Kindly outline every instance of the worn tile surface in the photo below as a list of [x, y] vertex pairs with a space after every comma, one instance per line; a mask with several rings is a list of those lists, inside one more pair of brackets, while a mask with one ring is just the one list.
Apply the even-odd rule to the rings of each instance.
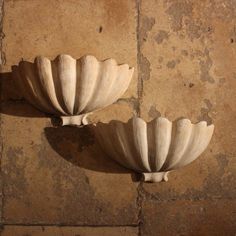
[[141, 50], [140, 54], [141, 62], [140, 68], [143, 85], [141, 96], [141, 115], [144, 119], [149, 120], [161, 115], [173, 121], [181, 117], [187, 117], [193, 122], [204, 120], [215, 125], [215, 131], [211, 142], [206, 152], [196, 161], [189, 166], [170, 174], [169, 182], [158, 185], [144, 185], [144, 189], [157, 199], [176, 198], [192, 199], [205, 198], [236, 198], [236, 148], [235, 144], [236, 140], [236, 95], [234, 91], [236, 84], [235, 74], [236, 64], [231, 62], [236, 60], [235, 28], [236, 18], [236, 6], [234, 1], [158, 1], [150, 0], [140, 2], [140, 37], [139, 42]]
[[[5, 226], [1, 233], [5, 235], [147, 235], [235, 235], [236, 231], [236, 122], [236, 63], [236, 4], [234, 0], [203, 1], [185, 0], [132, 0], [128, 1], [102, 0], [97, 1], [57, 0], [5, 0], [1, 53], [2, 71], [0, 83], [1, 119], [1, 164], [4, 194], [3, 223], [20, 225], [16, 226]], [[127, 63], [136, 69], [131, 85], [123, 97], [115, 104], [101, 111], [94, 113], [90, 120], [107, 122], [112, 119], [127, 120], [135, 113], [140, 113], [141, 117], [148, 121], [159, 116], [164, 116], [173, 121], [185, 116], [195, 122], [202, 120], [215, 124], [215, 133], [208, 148], [201, 157], [189, 166], [171, 173], [167, 183], [138, 185], [132, 173], [113, 162], [102, 153], [88, 127], [81, 129], [69, 127], [53, 127], [49, 118], [25, 102], [10, 72], [11, 66], [18, 63], [21, 59], [32, 61], [36, 55], [43, 55], [52, 59], [60, 53], [66, 53], [78, 58], [85, 54], [92, 54], [101, 59], [112, 57], [120, 63]], [[44, 226], [42, 225], [68, 225], [69, 227]], [[35, 224], [43, 226], [26, 226]], [[85, 227], [71, 227], [77, 225]]]
[[[137, 195], [136, 188], [136, 184], [132, 182], [131, 176], [122, 168], [106, 158], [94, 142], [94, 137], [87, 128], [77, 129], [73, 127], [54, 128], [50, 126], [50, 119], [42, 117], [40, 118], [34, 118], [41, 115], [41, 114], [30, 106], [22, 103], [10, 103], [2, 105], [2, 118], [1, 123], [2, 127], [3, 147], [2, 170], [4, 178], [4, 223], [21, 223], [28, 224], [32, 223], [86, 225], [129, 225], [137, 223], [137, 210], [136, 201]], [[15, 116], [11, 114], [19, 111], [21, 112], [21, 116]], [[34, 117], [26, 117], [28, 113]]]
[[55, 227], [45, 226], [47, 227], [41, 226], [5, 226], [1, 234], [3, 236], [32, 236], [85, 236], [118, 236], [122, 235], [127, 236], [136, 236], [138, 231], [137, 228], [133, 227]]
[[[137, 59], [136, 32], [136, 7], [135, 0], [127, 1], [123, 0], [118, 2], [114, 0], [110, 1], [100, 0], [102, 1], [79, 1], [75, 0], [65, 1], [61, 0], [57, 1], [37, 0], [30, 1], [26, 0], [21, 1], [7, 0], [4, 5], [4, 11], [5, 11], [3, 28], [5, 36], [3, 44], [3, 49], [6, 59], [6, 64], [2, 70], [6, 73], [10, 71], [12, 65], [17, 65], [21, 59], [33, 61], [36, 56], [41, 55], [54, 59], [58, 54], [69, 54], [75, 58], [78, 58], [86, 54], [90, 54], [95, 56], [101, 60], [112, 58], [116, 59], [119, 64], [126, 63], [136, 68]], [[136, 70], [129, 88], [125, 95], [123, 100], [119, 102], [119, 106], [107, 108], [109, 112], [107, 112], [106, 118], [115, 119], [114, 114], [124, 106], [129, 108], [126, 120], [133, 115], [133, 107], [132, 98], [136, 98], [137, 75]], [[4, 87], [2, 91], [2, 99], [19, 98], [19, 96], [14, 88], [15, 82], [11, 79], [7, 79], [2, 82]], [[98, 119], [99, 113], [95, 114], [95, 120]], [[101, 115], [101, 119], [105, 116]]]
[[160, 114], [174, 120], [180, 117], [187, 117], [195, 122], [201, 119], [216, 123], [218, 127], [223, 125], [226, 118], [229, 121], [234, 118], [230, 109], [236, 109], [233, 105], [236, 99], [235, 95], [231, 89], [236, 84], [235, 75], [236, 66], [231, 63], [235, 58], [236, 45], [234, 41], [235, 35], [234, 29], [235, 21], [235, 6], [232, 1], [210, 1], [206, 0], [202, 1], [158, 1], [150, 0], [148, 1], [141, 1], [140, 33], [141, 57], [141, 73], [144, 85], [143, 89], [141, 113], [143, 117], [149, 120]]
[[[43, 113], [38, 111], [23, 101], [14, 77], [9, 73], [12, 65], [18, 64], [21, 59], [32, 61], [36, 55], [43, 55], [53, 59], [59, 54], [66, 53], [78, 58], [86, 54], [91, 54], [102, 60], [111, 57], [115, 58], [118, 63], [127, 63], [131, 66], [136, 67], [136, 6], [135, 1], [76, 1], [55, 1], [40, 0], [28, 1], [11, 1], [5, 1], [3, 30], [5, 35], [3, 46], [6, 62], [3, 68], [4, 73], [1, 78], [1, 111], [2, 115], [1, 124], [1, 130], [3, 139], [2, 170], [4, 178], [4, 223], [42, 224], [95, 225], [132, 225], [137, 223], [138, 208], [136, 202], [137, 195], [136, 183], [132, 182], [131, 174], [105, 157], [98, 147], [88, 129], [78, 129], [66, 127], [59, 129], [51, 127], [50, 119], [45, 117]], [[135, 110], [132, 102], [136, 95], [136, 75], [134, 75], [131, 85], [121, 101], [114, 105], [94, 114], [94, 120], [108, 121], [114, 119], [128, 120]]]
[[236, 60], [235, 27], [236, 6], [234, 1], [140, 1], [140, 36], [139, 40], [140, 50], [140, 76], [143, 86], [140, 90], [139, 96], [141, 100], [141, 115], [145, 120], [150, 120], [158, 116], [163, 116], [173, 121], [185, 116], [194, 122], [204, 120], [215, 125], [215, 131], [211, 142], [208, 148], [200, 158], [190, 165], [177, 171], [170, 173], [169, 182], [157, 184], [143, 184], [141, 190], [143, 202], [142, 214], [143, 220], [141, 235], [234, 235], [236, 231], [236, 217], [235, 212], [236, 188], [236, 149], [234, 144], [236, 140], [236, 127], [235, 123], [236, 97], [233, 89], [236, 85], [235, 75], [236, 67], [232, 61]]
[[158, 203], [154, 201], [146, 202], [143, 207], [143, 223], [141, 227], [141, 235], [146, 236], [166, 235], [171, 236], [181, 235], [202, 236], [220, 236], [225, 235], [230, 236], [234, 236], [236, 231], [235, 218], [236, 204], [236, 200], [231, 201], [227, 200], [220, 201], [189, 201], [184, 200], [180, 201], [170, 201]]

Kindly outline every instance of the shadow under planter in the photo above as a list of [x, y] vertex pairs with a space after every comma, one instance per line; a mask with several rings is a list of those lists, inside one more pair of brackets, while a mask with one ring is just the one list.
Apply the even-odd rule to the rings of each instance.
[[115, 173], [124, 174], [131, 173], [132, 180], [135, 182], [138, 181], [140, 176], [132, 171], [123, 167], [114, 161], [105, 154], [101, 149], [98, 143], [97, 143], [90, 125], [78, 128], [78, 127], [65, 126], [56, 128], [52, 127], [48, 127], [44, 129], [46, 138], [53, 149], [55, 151], [63, 158], [67, 161], [73, 164], [83, 168], [100, 172], [109, 173]]
[[60, 119], [54, 115], [43, 112], [24, 99], [21, 89], [19, 88], [17, 79], [12, 72], [0, 74], [1, 100], [0, 112], [3, 114], [17, 117], [36, 118], [43, 118], [47, 117], [51, 120], [51, 124], [55, 127], [48, 127], [44, 128], [45, 135], [50, 146], [65, 160], [83, 168], [106, 173], [131, 173], [132, 179], [135, 182], [139, 180], [139, 175], [133, 172], [133, 171], [121, 166], [103, 153], [100, 147], [96, 141], [93, 132], [88, 125], [86, 126], [78, 128], [74, 126], [66, 126], [60, 127]]

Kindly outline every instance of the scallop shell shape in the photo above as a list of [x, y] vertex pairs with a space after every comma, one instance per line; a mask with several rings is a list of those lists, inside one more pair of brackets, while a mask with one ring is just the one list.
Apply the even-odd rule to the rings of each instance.
[[98, 61], [94, 56], [88, 55], [84, 56], [77, 60], [68, 55], [59, 55], [56, 59], [52, 61], [45, 57], [40, 56], [35, 58], [34, 63], [25, 61], [21, 61], [18, 66], [13, 66], [13, 72], [20, 82], [20, 86], [23, 91], [24, 96], [30, 103], [44, 112], [58, 116], [63, 116], [63, 123], [75, 123], [82, 122], [85, 115], [91, 112], [105, 107], [113, 103], [124, 94], [128, 87], [131, 80], [134, 68], [130, 68], [127, 64], [118, 65], [114, 59], [108, 59], [104, 61]]
[[120, 164], [137, 172], [142, 173], [145, 181], [155, 182], [159, 182], [163, 180], [168, 181], [167, 175], [169, 171], [177, 169], [190, 163], [196, 159], [207, 147], [211, 139], [214, 129], [214, 125], [207, 126], [207, 122], [203, 121], [193, 125], [189, 119], [182, 119], [173, 125], [168, 119], [160, 117], [155, 119], [148, 123], [141, 119], [142, 118], [134, 118], [129, 120], [128, 123], [123, 123], [119, 121], [112, 121], [108, 124], [98, 124], [94, 127], [96, 135], [100, 144], [107, 154]]

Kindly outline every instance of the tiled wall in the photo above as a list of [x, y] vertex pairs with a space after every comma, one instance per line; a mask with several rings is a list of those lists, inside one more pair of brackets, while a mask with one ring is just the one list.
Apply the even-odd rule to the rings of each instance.
[[[1, 88], [1, 124], [0, 128], [1, 154], [1, 235], [6, 236], [41, 235], [122, 236], [215, 235], [235, 236], [236, 232], [236, 61], [236, 0], [46, 0], [1, 0], [2, 10], [0, 14], [1, 20]], [[159, 116], [164, 116], [173, 121], [185, 116], [195, 122], [202, 120], [215, 124], [215, 132], [209, 147], [200, 158], [190, 165], [170, 174], [169, 182], [165, 183], [150, 184], [137, 181], [135, 175], [107, 158], [96, 142], [89, 128], [53, 127], [50, 118], [30, 105], [24, 100], [11, 73], [11, 67], [23, 59], [33, 61], [35, 56], [41, 55], [54, 59], [59, 54], [71, 54], [75, 59], [90, 53], [100, 59], [114, 58], [120, 63], [127, 63], [136, 69], [129, 89], [117, 103], [92, 115], [91, 120], [105, 122], [115, 119], [125, 121], [137, 114], [147, 121]]]

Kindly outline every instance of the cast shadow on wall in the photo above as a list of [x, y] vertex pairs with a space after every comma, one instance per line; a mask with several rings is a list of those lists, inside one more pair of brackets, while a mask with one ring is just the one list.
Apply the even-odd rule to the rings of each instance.
[[130, 173], [133, 181], [138, 181], [140, 176], [136, 174], [120, 165], [107, 156], [102, 150], [95, 138], [93, 131], [89, 125], [80, 128], [68, 126], [58, 127], [46, 127], [44, 130], [46, 138], [51, 147], [63, 158], [73, 164], [83, 168], [101, 172], [110, 173], [117, 173], [121, 174]]
[[43, 113], [36, 108], [31, 105], [24, 99], [21, 91], [18, 85], [18, 83], [11, 72], [6, 72], [8, 73], [0, 73], [0, 88], [1, 94], [0, 92], [1, 103], [0, 110], [2, 114], [10, 115], [13, 116], [38, 118], [47, 116], [49, 115]]
[[90, 125], [79, 128], [70, 126], [58, 126], [58, 119], [50, 114], [46, 114], [36, 108], [27, 102], [23, 97], [15, 79], [12, 75], [12, 73], [0, 73], [1, 99], [1, 104], [0, 109], [1, 113], [6, 115], [30, 118], [39, 118], [47, 117], [51, 118], [52, 127], [45, 127], [44, 132], [46, 139], [51, 147], [60, 157], [73, 164], [82, 168], [88, 169], [100, 172], [125, 174], [130, 173], [133, 181], [135, 182], [140, 180], [140, 176], [132, 171], [125, 168], [117, 163], [106, 155], [102, 150], [94, 136], [93, 131], [90, 126]]

